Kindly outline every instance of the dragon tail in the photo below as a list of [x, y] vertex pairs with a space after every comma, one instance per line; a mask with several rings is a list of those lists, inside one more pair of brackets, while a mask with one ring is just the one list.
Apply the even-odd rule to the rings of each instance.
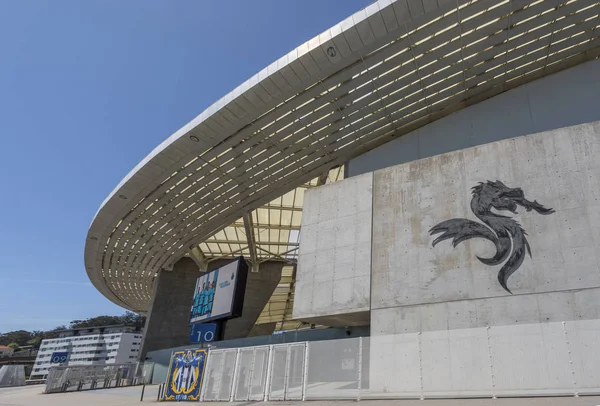
[[457, 218], [442, 222], [433, 227], [429, 231], [430, 235], [441, 233], [443, 233], [432, 242], [432, 246], [434, 246], [440, 242], [451, 238], [453, 239], [452, 244], [455, 247], [462, 242], [474, 238], [482, 238], [487, 239], [497, 245], [497, 238], [491, 229], [481, 224], [474, 221], [462, 218]]
[[494, 242], [496, 247], [496, 252], [493, 257], [487, 258], [477, 257], [482, 263], [490, 266], [494, 266], [500, 264], [505, 261], [510, 253], [511, 247], [511, 239], [508, 233], [503, 229], [496, 230], [497, 236]]
[[498, 280], [500, 284], [507, 292], [512, 293], [507, 286], [508, 278], [523, 264], [527, 251], [531, 255], [528, 241], [523, 233], [518, 233], [513, 236], [513, 250], [511, 255], [504, 265], [503, 265], [498, 274]]

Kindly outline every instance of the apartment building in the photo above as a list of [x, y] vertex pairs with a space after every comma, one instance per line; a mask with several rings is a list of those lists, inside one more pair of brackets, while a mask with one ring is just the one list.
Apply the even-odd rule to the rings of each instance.
[[100, 327], [73, 329], [61, 331], [58, 338], [42, 340], [32, 371], [31, 379], [45, 379], [51, 366], [62, 365], [92, 365], [136, 363], [138, 359], [142, 337], [142, 332], [134, 326], [104, 326]]

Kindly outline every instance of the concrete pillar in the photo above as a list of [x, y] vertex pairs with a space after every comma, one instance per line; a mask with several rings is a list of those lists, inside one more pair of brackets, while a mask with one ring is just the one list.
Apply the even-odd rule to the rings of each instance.
[[[175, 263], [172, 271], [161, 271], [158, 276], [152, 303], [149, 309], [141, 351], [141, 360], [143, 360], [148, 352], [161, 349], [190, 345], [189, 338], [190, 329], [189, 318], [196, 279], [204, 273], [191, 258], [184, 257]], [[227, 321], [224, 334], [225, 339], [243, 338], [253, 335], [267, 335], [273, 332], [275, 324], [273, 323], [252, 331], [258, 318], [280, 281], [283, 262], [270, 261], [261, 264], [258, 272], [249, 272], [248, 277], [243, 309], [241, 317]], [[209, 270], [213, 270], [231, 262], [231, 259], [220, 259], [209, 262]]]
[[[284, 264], [283, 262], [269, 261], [259, 264], [259, 272], [249, 272], [248, 276], [243, 309], [241, 317], [229, 320], [226, 323], [224, 335], [224, 340], [248, 337], [253, 329], [257, 320], [281, 279], [281, 272]], [[271, 334], [274, 329], [274, 324], [271, 329], [260, 329], [260, 333]]]
[[276, 325], [278, 323], [263, 323], [265, 324], [254, 325], [254, 326], [248, 335], [248, 337], [253, 337], [271, 335], [275, 331]]
[[184, 257], [175, 263], [172, 271], [160, 270], [155, 288], [153, 300], [148, 312], [143, 341], [141, 348], [141, 361], [149, 351], [185, 345], [189, 344], [189, 318], [196, 279], [203, 274], [191, 258]]

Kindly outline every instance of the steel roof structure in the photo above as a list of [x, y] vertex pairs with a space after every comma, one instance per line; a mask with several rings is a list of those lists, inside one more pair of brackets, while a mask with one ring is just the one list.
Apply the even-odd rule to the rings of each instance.
[[588, 0], [395, 0], [379, 0], [297, 48], [240, 85], [162, 143], [130, 172], [103, 203], [90, 226], [85, 246], [85, 265], [92, 284], [114, 303], [141, 313], [149, 307], [155, 279], [159, 269], [171, 267], [176, 260], [189, 254], [201, 262], [203, 256], [213, 257], [244, 253], [254, 264], [271, 257], [293, 262], [297, 246], [301, 203], [300, 190], [324, 182], [332, 169], [373, 148], [464, 107], [549, 74], [599, 56], [600, 2]]

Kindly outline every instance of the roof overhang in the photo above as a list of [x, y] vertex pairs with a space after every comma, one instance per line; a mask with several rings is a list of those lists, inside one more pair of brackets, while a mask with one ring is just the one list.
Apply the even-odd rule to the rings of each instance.
[[455, 0], [379, 0], [297, 48], [240, 85], [162, 143], [130, 172], [103, 203], [90, 226], [85, 249], [85, 265], [92, 284], [114, 303], [135, 311], [144, 311], [149, 307], [155, 276], [160, 269], [169, 266], [195, 246], [249, 212], [369, 150], [461, 108], [543, 76], [598, 57], [599, 2], [587, 0], [568, 1], [492, 0], [467, 1]]

